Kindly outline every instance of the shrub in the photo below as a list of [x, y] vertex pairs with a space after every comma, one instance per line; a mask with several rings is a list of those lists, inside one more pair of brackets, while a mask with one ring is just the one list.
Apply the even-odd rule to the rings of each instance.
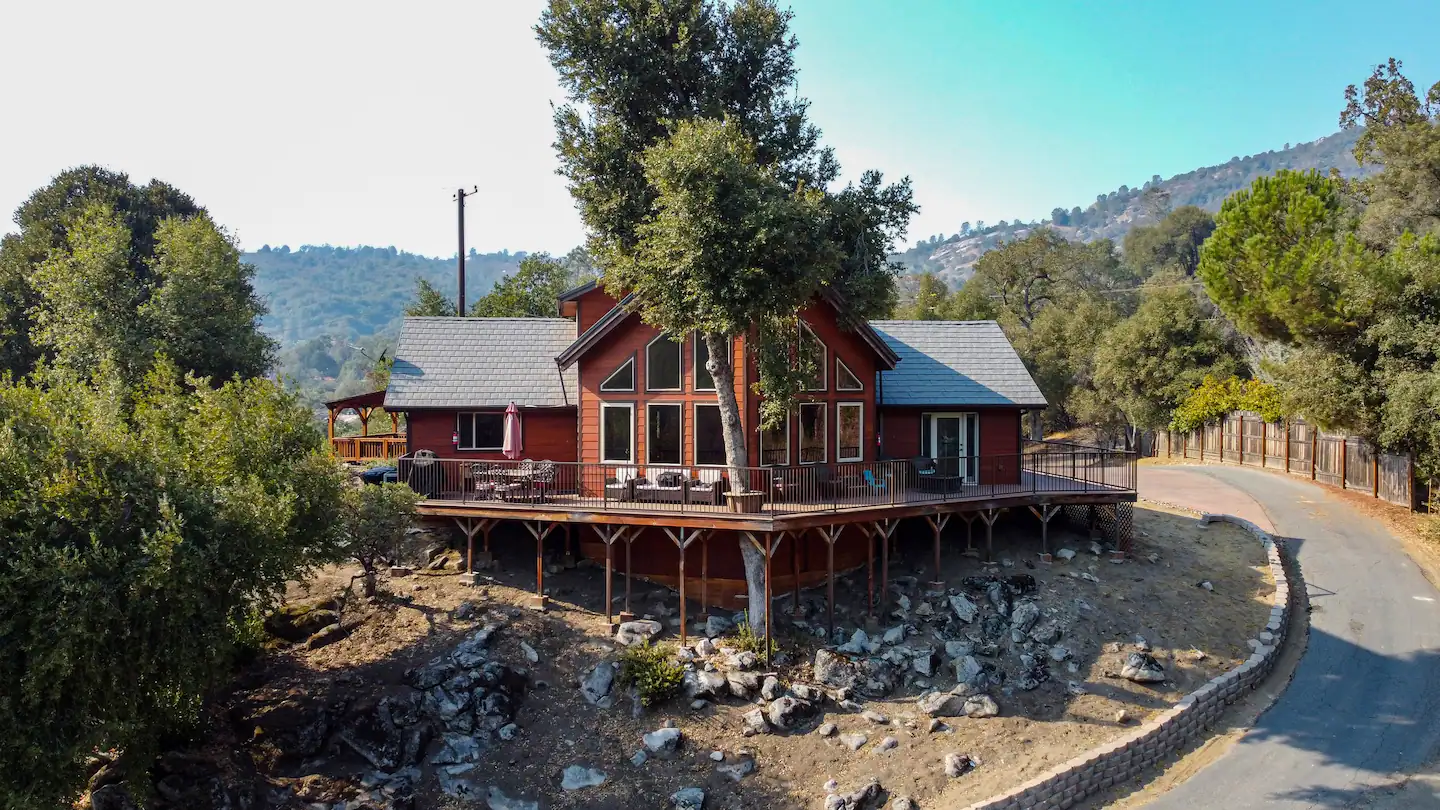
[[1179, 432], [1188, 432], [1219, 419], [1234, 411], [1248, 411], [1256, 413], [1268, 422], [1276, 422], [1285, 416], [1278, 389], [1260, 380], [1242, 380], [1233, 376], [1223, 380], [1207, 375], [1199, 386], [1190, 391], [1173, 413], [1170, 429]]
[[189, 728], [204, 692], [230, 673], [237, 657], [255, 644], [256, 616], [308, 567], [334, 559], [342, 477], [307, 409], [271, 381], [233, 381], [215, 390], [199, 380], [180, 381], [174, 367], [161, 361], [137, 389], [52, 375], [44, 385], [0, 379], [0, 530], [6, 550], [0, 557], [0, 737], [0, 809], [66, 807], [84, 783], [83, 759], [96, 749], [119, 748], [136, 767], [147, 767], [163, 735]]
[[729, 640], [728, 644], [741, 651], [749, 651], [759, 655], [765, 655], [765, 640], [763, 636], [757, 634], [748, 620], [737, 623], [735, 636]]
[[634, 687], [638, 690], [642, 704], [648, 707], [660, 704], [676, 695], [682, 686], [684, 670], [674, 659], [669, 648], [663, 645], [653, 646], [647, 642], [626, 649], [621, 655], [618, 682], [624, 688]]
[[401, 483], [353, 487], [345, 492], [343, 522], [345, 534], [344, 547], [346, 555], [360, 564], [364, 573], [364, 592], [367, 597], [375, 595], [377, 567], [382, 560], [393, 564], [411, 556], [412, 549], [406, 547], [407, 530], [413, 525], [420, 496]]

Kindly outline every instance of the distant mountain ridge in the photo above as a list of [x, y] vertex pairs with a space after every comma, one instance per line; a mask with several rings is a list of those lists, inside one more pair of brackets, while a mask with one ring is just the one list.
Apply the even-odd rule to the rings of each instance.
[[1170, 207], [1193, 205], [1215, 212], [1229, 195], [1248, 186], [1256, 179], [1281, 169], [1330, 171], [1333, 167], [1346, 177], [1364, 176], [1374, 170], [1357, 164], [1351, 152], [1360, 131], [1344, 131], [1313, 141], [1253, 155], [1232, 157], [1227, 163], [1201, 168], [1163, 180], [1157, 174], [1138, 188], [1123, 186], [1099, 197], [1086, 208], [1055, 208], [1050, 218], [1036, 222], [1002, 222], [991, 225], [966, 223], [960, 231], [948, 237], [940, 235], [919, 241], [913, 248], [893, 256], [914, 273], [933, 272], [953, 288], [967, 281], [979, 257], [1002, 242], [1023, 237], [1036, 227], [1049, 226], [1070, 239], [1085, 242], [1108, 237], [1118, 244], [1130, 229], [1156, 220], [1147, 193], [1154, 187], [1167, 194]]

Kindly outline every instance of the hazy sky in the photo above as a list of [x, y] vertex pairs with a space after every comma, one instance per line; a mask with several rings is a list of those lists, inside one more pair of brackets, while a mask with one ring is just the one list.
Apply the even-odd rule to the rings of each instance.
[[[469, 204], [468, 243], [480, 250], [567, 250], [583, 238], [578, 217], [554, 165], [550, 104], [561, 99], [553, 72], [530, 31], [543, 4], [538, 0], [388, 3], [254, 0], [226, 4], [140, 0], [125, 3], [84, 1], [11, 3], [0, 22], [0, 207], [9, 212], [62, 168], [91, 162], [127, 172], [139, 183], [158, 176], [191, 194], [253, 250], [264, 244], [388, 245], [430, 255], [454, 255], [454, 188], [480, 186]], [[1042, 218], [1055, 206], [1088, 205], [1098, 193], [1334, 132], [1345, 84], [1362, 81], [1374, 63], [1395, 55], [1423, 88], [1440, 79], [1440, 2], [1086, 2], [973, 3], [908, 0], [794, 0], [802, 93], [850, 176], [868, 167], [913, 178], [921, 211], [909, 239], [956, 231], [962, 221]]]

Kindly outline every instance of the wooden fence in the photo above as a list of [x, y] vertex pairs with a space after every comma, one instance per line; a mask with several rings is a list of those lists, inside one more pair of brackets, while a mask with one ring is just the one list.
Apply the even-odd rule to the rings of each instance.
[[1413, 462], [1409, 456], [1378, 452], [1361, 438], [1324, 432], [1298, 418], [1279, 423], [1268, 423], [1256, 414], [1238, 412], [1187, 434], [1157, 431], [1149, 448], [1151, 456], [1259, 467], [1292, 474], [1344, 489], [1365, 492], [1376, 498], [1413, 509], [1423, 509], [1428, 494], [1425, 486], [1417, 486]]

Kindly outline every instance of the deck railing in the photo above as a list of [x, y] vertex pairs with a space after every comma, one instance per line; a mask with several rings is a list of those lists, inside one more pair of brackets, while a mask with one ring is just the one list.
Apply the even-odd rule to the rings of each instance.
[[335, 456], [343, 461], [355, 462], [395, 460], [407, 452], [407, 436], [402, 433], [386, 433], [363, 436], [335, 437], [330, 440]]
[[1016, 454], [768, 467], [741, 467], [745, 489], [754, 494], [742, 499], [726, 495], [730, 490], [728, 468], [649, 464], [637, 465], [539, 461], [487, 461], [402, 457], [398, 463], [398, 478], [428, 499], [501, 506], [682, 513], [745, 512], [775, 515], [921, 503], [973, 500], [1028, 494], [1127, 493], [1136, 490], [1136, 454], [1092, 448], [1070, 450], [1041, 445]]

